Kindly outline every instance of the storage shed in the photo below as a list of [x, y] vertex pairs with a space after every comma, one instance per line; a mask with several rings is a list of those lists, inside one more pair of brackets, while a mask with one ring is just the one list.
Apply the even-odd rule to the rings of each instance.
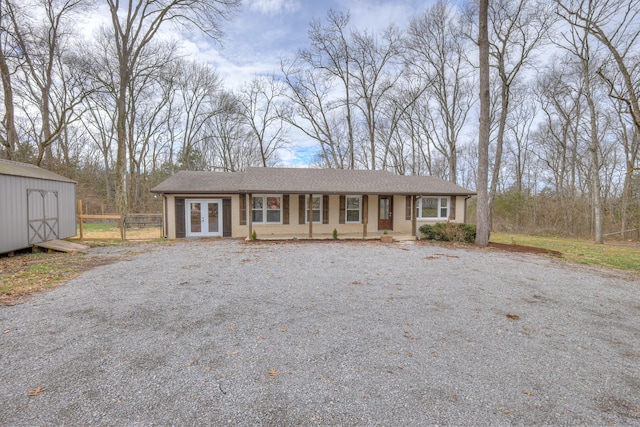
[[0, 160], [0, 253], [5, 253], [29, 247], [32, 245], [48, 241], [76, 236], [76, 182], [70, 179], [33, 165], [4, 160]]

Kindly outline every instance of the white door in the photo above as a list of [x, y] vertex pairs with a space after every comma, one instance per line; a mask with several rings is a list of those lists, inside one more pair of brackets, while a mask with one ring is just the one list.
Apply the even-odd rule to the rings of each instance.
[[204, 236], [222, 236], [222, 200], [216, 199], [187, 199], [186, 204], [186, 226], [187, 236], [191, 237]]

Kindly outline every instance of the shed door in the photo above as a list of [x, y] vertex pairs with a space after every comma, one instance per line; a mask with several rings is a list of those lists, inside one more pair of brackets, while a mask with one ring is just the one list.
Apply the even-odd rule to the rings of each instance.
[[54, 191], [27, 189], [28, 228], [29, 244], [34, 244], [59, 239], [58, 200], [58, 193]]

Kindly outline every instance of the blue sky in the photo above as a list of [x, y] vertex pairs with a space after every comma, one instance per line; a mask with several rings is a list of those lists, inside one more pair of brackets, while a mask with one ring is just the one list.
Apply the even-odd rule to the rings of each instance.
[[229, 87], [236, 87], [257, 74], [268, 74], [278, 71], [281, 57], [293, 57], [298, 50], [308, 45], [307, 33], [311, 20], [318, 19], [324, 21], [330, 9], [351, 13], [351, 23], [355, 28], [376, 31], [392, 23], [404, 28], [411, 17], [423, 12], [434, 0], [253, 0], [244, 0], [241, 11], [231, 22], [225, 23], [223, 45], [211, 45], [208, 40], [192, 41], [185, 44], [185, 51], [216, 66]]

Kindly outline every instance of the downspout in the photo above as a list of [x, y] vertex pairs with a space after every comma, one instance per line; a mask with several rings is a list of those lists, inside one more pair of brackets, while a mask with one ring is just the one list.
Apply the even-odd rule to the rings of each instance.
[[467, 223], [467, 200], [471, 198], [472, 197], [471, 195], [467, 195], [465, 198], [464, 205], [464, 217], [463, 219], [464, 223]]
[[168, 224], [166, 218], [167, 220], [168, 214], [168, 199], [166, 195], [162, 193], [163, 207], [162, 213], [163, 233], [163, 238], [168, 238]]

